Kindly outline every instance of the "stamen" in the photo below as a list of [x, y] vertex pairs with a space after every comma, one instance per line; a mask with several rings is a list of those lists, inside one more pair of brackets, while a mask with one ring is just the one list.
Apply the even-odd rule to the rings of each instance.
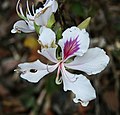
[[[22, 9], [22, 5], [20, 4], [20, 0], [18, 0], [16, 7], [16, 11], [19, 17], [25, 20], [27, 20], [27, 19], [24, 14]], [[19, 7], [19, 5], [20, 5], [20, 6]], [[19, 13], [19, 11], [20, 11], [20, 12]]]
[[22, 16], [25, 17], [25, 16], [22, 9], [22, 4], [20, 4], [19, 9]]
[[26, 8], [26, 17], [28, 14], [28, 10]]
[[60, 65], [59, 65], [57, 73], [57, 77], [56, 77], [55, 82], [58, 86], [59, 85], [62, 83], [62, 78], [58, 75], [60, 75], [61, 68]]
[[18, 8], [19, 10], [18, 6], [19, 7], [20, 0], [18, 0], [16, 7], [17, 14], [19, 15], [20, 14]]
[[27, 9], [29, 14], [32, 15], [29, 8], [28, 0], [27, 1], [26, 5], [27, 3]]
[[32, 3], [32, 8], [33, 16], [35, 14], [34, 3]]
[[58, 86], [59, 85], [62, 83], [62, 78], [60, 77], [56, 77], [55, 82]]

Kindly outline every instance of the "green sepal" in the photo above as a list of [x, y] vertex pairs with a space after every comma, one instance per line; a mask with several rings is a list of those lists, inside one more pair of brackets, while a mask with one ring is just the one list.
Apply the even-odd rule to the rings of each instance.
[[34, 27], [37, 34], [41, 34], [39, 33], [40, 29], [40, 25], [39, 27], [34, 21]]
[[57, 40], [61, 39], [62, 37], [62, 28], [60, 26], [59, 29], [57, 31]]
[[47, 27], [50, 28], [52, 27], [55, 22], [55, 18], [53, 12], [49, 19], [47, 23]]
[[82, 29], [87, 29], [88, 25], [90, 24], [91, 18], [92, 17], [89, 17], [77, 26], [79, 27], [77, 28]]
[[54, 42], [54, 40], [51, 44], [51, 48], [56, 48], [57, 46]]

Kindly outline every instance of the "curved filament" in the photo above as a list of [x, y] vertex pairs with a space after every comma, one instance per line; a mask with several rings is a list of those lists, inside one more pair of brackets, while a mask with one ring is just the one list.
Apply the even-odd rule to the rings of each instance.
[[61, 69], [60, 65], [59, 65], [56, 78], [55, 81], [57, 85], [60, 85], [62, 82], [62, 78], [60, 77], [60, 73]]
[[22, 4], [20, 4], [20, 0], [18, 0], [16, 7], [16, 11], [19, 17], [25, 20], [27, 20], [27, 18], [24, 14], [22, 8]]
[[27, 0], [26, 4], [27, 6], [27, 10], [30, 16], [31, 15], [32, 15], [30, 11], [29, 4], [28, 5], [28, 0]]

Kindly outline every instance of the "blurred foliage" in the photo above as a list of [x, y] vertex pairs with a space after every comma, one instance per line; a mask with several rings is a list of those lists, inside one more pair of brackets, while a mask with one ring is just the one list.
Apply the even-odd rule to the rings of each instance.
[[[87, 30], [90, 33], [91, 41], [90, 47], [94, 47], [98, 46], [104, 49], [110, 57], [110, 63], [106, 69], [102, 73], [93, 76], [89, 76], [92, 83], [96, 90], [97, 98], [91, 102], [90, 102], [89, 106], [85, 108], [78, 104], [73, 103], [72, 100], [73, 95], [68, 92], [63, 92], [63, 85], [57, 86], [54, 81], [55, 77], [53, 73], [43, 78], [39, 83], [35, 84], [29, 83], [19, 77], [19, 74], [15, 73], [14, 70], [20, 62], [33, 61], [37, 59], [41, 59], [44, 63], [50, 63], [47, 59], [38, 54], [37, 51], [40, 47], [37, 41], [38, 36], [34, 33], [28, 34], [11, 34], [10, 32], [14, 23], [19, 19], [15, 11], [15, 7], [17, 0], [5, 0], [0, 2], [0, 115], [119, 115], [120, 113], [120, 51], [120, 0], [97, 0], [99, 1], [93, 0], [57, 0], [59, 4], [59, 8], [55, 15], [56, 25], [54, 23], [51, 25], [57, 34], [57, 39], [61, 39], [61, 34], [66, 28], [74, 25], [77, 26], [87, 18], [91, 16], [91, 22]], [[23, 6], [25, 9], [25, 2], [27, 1], [22, 0]], [[35, 0], [37, 5], [37, 2], [42, 0]], [[33, 0], [28, 1], [32, 4]], [[39, 3], [40, 6], [43, 3]]]

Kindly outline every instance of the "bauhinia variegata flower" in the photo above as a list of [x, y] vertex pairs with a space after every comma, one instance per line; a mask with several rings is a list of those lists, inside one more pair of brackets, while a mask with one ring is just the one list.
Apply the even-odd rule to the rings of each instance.
[[[57, 85], [63, 83], [63, 87], [64, 91], [70, 90], [71, 91], [75, 94], [73, 101], [76, 103], [80, 102], [83, 106], [87, 106], [90, 100], [92, 100], [96, 98], [95, 90], [94, 89], [90, 82], [84, 75], [80, 74], [76, 74], [75, 75], [75, 70], [82, 71], [88, 74], [89, 75], [96, 74], [104, 70], [107, 65], [109, 61], [109, 57], [108, 57], [103, 49], [97, 47], [93, 48], [89, 48], [90, 39], [88, 33], [85, 29], [81, 29], [81, 30], [77, 27], [72, 27], [65, 30], [62, 34], [63, 38], [58, 41], [58, 45], [54, 44], [56, 43], [55, 34], [52, 30], [45, 27], [42, 27], [40, 31], [41, 31], [41, 33], [39, 37], [39, 41], [42, 47], [41, 51], [37, 51], [39, 53], [45, 57], [50, 61], [54, 63], [52, 64], [45, 64], [38, 60], [34, 62], [30, 63], [23, 63], [18, 65], [21, 77], [29, 81], [29, 82], [36, 83], [46, 75], [56, 70], [57, 70], [57, 73], [55, 81]], [[56, 54], [58, 46], [59, 45], [61, 49], [61, 58], [58, 58]], [[74, 70], [74, 71], [70, 71], [70, 70]]]
[[26, 12], [26, 16], [23, 12], [22, 8], [22, 4], [20, 4], [20, 0], [18, 0], [16, 7], [16, 10], [18, 15], [22, 20], [17, 21], [14, 25], [12, 30], [11, 31], [12, 33], [21, 32], [28, 33], [36, 31], [36, 27], [39, 27], [40, 29], [40, 26], [47, 26], [48, 21], [53, 13], [56, 12], [56, 11], [58, 7], [58, 5], [56, 1], [54, 0], [46, 0], [45, 4], [43, 4], [43, 8], [39, 7], [41, 8], [35, 10], [34, 4], [32, 4], [32, 6], [31, 10], [30, 10], [28, 2], [28, 0], [27, 0], [26, 5], [27, 9]]

